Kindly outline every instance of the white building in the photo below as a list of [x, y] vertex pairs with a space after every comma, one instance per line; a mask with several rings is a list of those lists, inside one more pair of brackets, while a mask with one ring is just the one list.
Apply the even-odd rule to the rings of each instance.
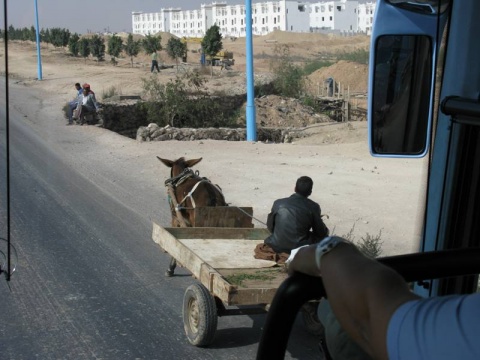
[[360, 30], [366, 34], [370, 35], [372, 30], [374, 13], [375, 13], [376, 4], [374, 0], [368, 1], [363, 1], [359, 4], [357, 14], [358, 12], [358, 25]]
[[[254, 35], [264, 35], [276, 30], [295, 32], [330, 31], [356, 33], [360, 32], [369, 33], [371, 29], [375, 7], [375, 1], [351, 0], [322, 1], [313, 3], [287, 0], [252, 3], [252, 31]], [[229, 36], [241, 37], [246, 36], [246, 27], [245, 18], [246, 12], [245, 5], [228, 5], [224, 2], [214, 2], [210, 4], [202, 4], [200, 10], [187, 10], [183, 11], [179, 8], [172, 8], [162, 9], [156, 13], [132, 12], [132, 29], [134, 34], [154, 34], [158, 32], [168, 32], [180, 37], [203, 37], [208, 29], [215, 23], [224, 37]]]

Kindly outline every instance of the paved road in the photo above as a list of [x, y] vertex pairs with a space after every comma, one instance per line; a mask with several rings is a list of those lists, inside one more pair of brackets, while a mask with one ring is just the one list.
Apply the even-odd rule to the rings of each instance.
[[[53, 151], [16, 109], [11, 111], [11, 238], [19, 254], [18, 269], [8, 286], [4, 280], [0, 278], [0, 359], [254, 359], [265, 316], [241, 316], [220, 318], [216, 339], [212, 346], [204, 349], [191, 346], [185, 338], [181, 313], [183, 294], [188, 285], [194, 281], [185, 270], [179, 269], [175, 278], [164, 278], [164, 272], [170, 259], [151, 241], [151, 220], [126, 204], [125, 198], [119, 199], [86, 177], [57, 151]], [[318, 358], [316, 341], [299, 322], [293, 331], [287, 358], [310, 359]], [[5, 164], [1, 156], [0, 203], [0, 236], [5, 237]], [[5, 154], [4, 103], [0, 107], [0, 153]]]

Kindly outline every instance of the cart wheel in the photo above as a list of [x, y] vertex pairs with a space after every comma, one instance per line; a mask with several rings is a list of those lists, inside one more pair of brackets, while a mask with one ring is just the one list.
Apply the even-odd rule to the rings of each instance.
[[313, 335], [318, 336], [323, 338], [325, 335], [325, 330], [323, 325], [320, 321], [318, 317], [317, 312], [319, 302], [308, 302], [302, 306], [301, 310], [303, 321], [309, 333]]
[[217, 326], [217, 310], [214, 298], [207, 289], [206, 287], [201, 284], [193, 284], [188, 287], [185, 293], [183, 303], [183, 318], [185, 331], [190, 344], [201, 347], [210, 345], [213, 341]]

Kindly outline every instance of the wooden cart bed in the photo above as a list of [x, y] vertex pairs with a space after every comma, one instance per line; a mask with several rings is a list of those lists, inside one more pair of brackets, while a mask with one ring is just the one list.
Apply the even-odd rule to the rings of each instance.
[[154, 222], [152, 237], [153, 241], [160, 245], [162, 249], [168, 253], [193, 274], [210, 292], [214, 296], [220, 299], [226, 305], [254, 305], [270, 303], [279, 285], [287, 276], [282, 267], [278, 267], [274, 261], [259, 260], [254, 258], [254, 250], [257, 244], [261, 243], [269, 234], [268, 230], [263, 228], [230, 228], [214, 227], [164, 228]]

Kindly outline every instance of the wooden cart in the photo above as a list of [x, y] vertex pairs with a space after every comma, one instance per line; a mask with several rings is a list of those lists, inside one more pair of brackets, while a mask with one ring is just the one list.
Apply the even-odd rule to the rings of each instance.
[[[186, 227], [164, 228], [154, 222], [153, 227], [152, 239], [180, 265], [188, 269], [199, 282], [188, 287], [184, 295], [183, 306], [183, 320], [186, 334], [191, 344], [198, 346], [208, 346], [213, 340], [217, 326], [217, 317], [221, 316], [265, 313], [278, 287], [287, 276], [284, 267], [278, 266], [272, 261], [254, 259], [254, 250], [257, 244], [262, 243], [269, 234], [266, 228], [240, 227]], [[234, 220], [223, 211], [224, 217], [210, 212], [222, 212], [221, 208], [204, 208], [197, 211], [202, 214], [202, 221], [209, 218], [219, 226], [218, 219], [222, 217], [221, 224], [230, 221], [239, 223], [238, 217]], [[228, 211], [235, 213], [233, 207]]]

